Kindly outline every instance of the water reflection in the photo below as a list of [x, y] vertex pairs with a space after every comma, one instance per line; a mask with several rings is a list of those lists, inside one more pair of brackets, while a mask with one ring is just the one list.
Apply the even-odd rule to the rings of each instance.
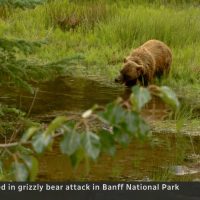
[[[172, 165], [176, 165], [180, 159], [178, 155], [182, 155], [186, 152], [190, 153], [191, 143], [186, 138], [186, 143], [182, 141], [178, 142], [173, 136], [164, 135], [159, 135], [150, 142], [146, 143], [142, 143], [138, 141], [134, 141], [128, 148], [118, 148], [117, 154], [114, 158], [104, 155], [95, 163], [91, 164], [91, 174], [85, 175], [84, 164], [73, 174], [68, 158], [61, 154], [59, 148], [58, 141], [56, 141], [52, 152], [48, 152], [40, 158], [40, 170], [38, 180], [46, 181], [53, 180], [57, 181], [66, 180], [130, 180], [128, 181], [141, 179], [166, 180], [171, 179], [170, 174], [168, 171]], [[130, 89], [124, 88], [117, 85], [115, 86], [109, 86], [97, 81], [78, 78], [67, 77], [67, 78], [60, 77], [52, 81], [33, 85], [38, 91], [35, 96], [25, 92], [9, 90], [8, 88], [2, 88], [0, 94], [0, 102], [19, 108], [27, 112], [30, 110], [31, 104], [33, 104], [31, 111], [30, 116], [34, 118], [41, 119], [39, 116], [49, 115], [54, 114], [54, 116], [67, 112], [73, 112], [78, 113], [89, 108], [95, 104], [105, 105], [105, 104], [114, 100], [119, 96], [127, 99], [130, 94]], [[157, 98], [153, 98], [151, 102], [147, 105], [143, 111], [145, 118], [149, 120], [163, 120], [168, 113], [168, 107]], [[200, 172], [194, 176], [200, 179]], [[196, 152], [200, 153], [200, 150], [198, 146]], [[196, 148], [199, 144], [199, 140], [195, 146]]]
[[[123, 93], [123, 89], [118, 87], [110, 87], [106, 85], [93, 80], [88, 80], [81, 78], [76, 78], [68, 77], [66, 78], [60, 77], [54, 80], [32, 86], [38, 88], [33, 107], [31, 113], [32, 115], [41, 114], [39, 115], [50, 113], [53, 111], [76, 111], [80, 112], [80, 111], [88, 109], [96, 103], [102, 105], [103, 105], [114, 100], [115, 98]], [[7, 98], [1, 98], [0, 101], [10, 105], [12, 105], [25, 111], [28, 112], [29, 109], [34, 98], [34, 95], [30, 95], [29, 93], [23, 92], [9, 91], [5, 91], [1, 90], [1, 96], [7, 95]]]
[[[86, 110], [93, 106], [95, 104], [104, 105], [115, 100], [119, 95], [124, 99], [128, 99], [132, 89], [122, 87], [116, 84], [115, 86], [109, 86], [97, 81], [84, 79], [85, 78], [64, 77], [60, 77], [55, 80], [33, 85], [33, 87], [37, 88], [37, 92], [35, 96], [30, 94], [26, 92], [18, 91], [6, 90], [1, 89], [0, 96], [1, 94], [0, 102], [4, 102], [8, 105], [16, 107], [28, 113], [32, 104], [31, 115], [32, 117], [37, 116], [49, 115], [53, 114], [53, 116], [60, 115], [63, 113], [72, 112], [78, 112]], [[165, 104], [157, 98], [153, 98], [151, 102], [147, 105], [143, 111], [143, 115], [148, 119], [152, 120], [156, 120], [161, 119], [165, 117], [167, 112], [167, 108]]]

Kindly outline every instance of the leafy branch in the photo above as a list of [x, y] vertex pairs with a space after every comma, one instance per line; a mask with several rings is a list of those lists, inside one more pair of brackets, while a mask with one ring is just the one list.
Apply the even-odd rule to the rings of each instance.
[[39, 64], [36, 62], [31, 61], [27, 59], [22, 59], [18, 58], [20, 53], [26, 55], [33, 53], [37, 48], [41, 46], [44, 42], [31, 42], [23, 40], [11, 40], [3, 38], [0, 38], [0, 84], [5, 85], [15, 86], [23, 88], [33, 93], [33, 89], [30, 84], [30, 81], [41, 80], [45, 80], [52, 76], [54, 77], [60, 74], [68, 72], [79, 62], [83, 58], [79, 55], [54, 62], [51, 63]]
[[[26, 131], [18, 142], [4, 144], [0, 144], [0, 147], [4, 153], [11, 157], [12, 162], [10, 162], [11, 167], [13, 173], [11, 178], [18, 181], [35, 180], [38, 172], [38, 162], [35, 155], [44, 153], [44, 152], [52, 149], [54, 141], [57, 137], [61, 137], [60, 142], [60, 149], [61, 153], [69, 157], [72, 165], [75, 169], [84, 160], [87, 164], [89, 160], [97, 160], [101, 154], [104, 153], [114, 156], [117, 145], [127, 146], [134, 138], [142, 140], [149, 136], [150, 128], [146, 122], [141, 116], [141, 111], [145, 104], [151, 100], [151, 96], [154, 95], [161, 98], [174, 109], [179, 109], [179, 103], [173, 91], [167, 87], [150, 86], [148, 89], [142, 87], [136, 86], [132, 88], [132, 93], [130, 97], [126, 102], [120, 99], [108, 104], [104, 108], [96, 105], [83, 113], [77, 118], [63, 116], [55, 118], [47, 127], [42, 125], [38, 126], [33, 126]], [[96, 124], [100, 124], [98, 128], [96, 128]], [[95, 122], [95, 128], [94, 127], [92, 122]]]

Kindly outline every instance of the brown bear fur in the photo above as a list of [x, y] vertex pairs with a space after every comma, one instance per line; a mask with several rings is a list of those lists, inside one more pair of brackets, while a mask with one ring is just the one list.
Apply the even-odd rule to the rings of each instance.
[[132, 86], [138, 83], [138, 82], [143, 85], [147, 85], [152, 82], [154, 77], [159, 77], [164, 74], [168, 74], [170, 70], [170, 66], [172, 61], [172, 54], [170, 49], [167, 45], [160, 41], [156, 40], [149, 40], [141, 46], [133, 50], [128, 57], [125, 58], [122, 70], [120, 72], [120, 76], [114, 80], [117, 82], [124, 83], [128, 86]]

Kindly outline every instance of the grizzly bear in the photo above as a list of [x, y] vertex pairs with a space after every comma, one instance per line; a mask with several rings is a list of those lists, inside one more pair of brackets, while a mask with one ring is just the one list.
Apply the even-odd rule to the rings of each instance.
[[165, 74], [168, 74], [170, 70], [170, 66], [172, 61], [172, 54], [170, 48], [164, 43], [160, 41], [153, 39], [146, 42], [141, 46], [133, 50], [128, 57], [125, 58], [122, 70], [120, 71], [120, 75], [115, 80], [115, 82], [122, 83], [123, 83], [127, 86], [132, 86], [139, 83], [140, 84], [146, 86], [151, 83], [152, 83], [154, 77], [159, 77]]

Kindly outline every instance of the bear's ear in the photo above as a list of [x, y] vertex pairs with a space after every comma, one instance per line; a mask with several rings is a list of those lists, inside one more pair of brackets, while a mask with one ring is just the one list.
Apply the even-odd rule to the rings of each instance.
[[125, 63], [129, 60], [125, 57], [123, 61]]
[[137, 72], [142, 75], [144, 70], [143, 71], [143, 66], [142, 65], [138, 65], [136, 68]]

